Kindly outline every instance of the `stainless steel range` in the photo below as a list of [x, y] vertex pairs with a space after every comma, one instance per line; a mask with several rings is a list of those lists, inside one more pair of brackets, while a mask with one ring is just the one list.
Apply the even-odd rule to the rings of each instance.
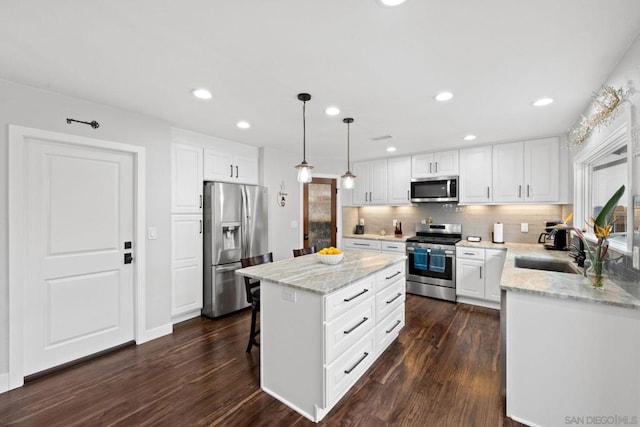
[[455, 244], [462, 239], [461, 224], [416, 224], [416, 236], [408, 238], [406, 242], [407, 260], [407, 292], [414, 294], [456, 302], [456, 283]]

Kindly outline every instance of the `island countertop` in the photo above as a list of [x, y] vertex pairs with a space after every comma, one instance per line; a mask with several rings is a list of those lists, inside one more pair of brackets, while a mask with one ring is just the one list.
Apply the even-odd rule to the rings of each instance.
[[268, 281], [298, 289], [304, 290], [322, 295], [331, 293], [367, 276], [392, 265], [405, 260], [406, 256], [386, 253], [352, 250], [345, 250], [343, 261], [336, 265], [329, 265], [321, 263], [316, 254], [312, 254], [244, 268], [236, 270], [236, 274], [250, 277], [255, 279]]
[[589, 280], [581, 274], [574, 274], [515, 267], [514, 263], [517, 256], [558, 260], [569, 262], [568, 252], [545, 250], [541, 245], [529, 244], [506, 243], [507, 254], [501, 281], [502, 290], [530, 293], [556, 298], [567, 299], [622, 307], [640, 310], [640, 300], [637, 293], [640, 289], [636, 283], [629, 287], [622, 283], [618, 284], [611, 280], [606, 280], [602, 289], [594, 289]]

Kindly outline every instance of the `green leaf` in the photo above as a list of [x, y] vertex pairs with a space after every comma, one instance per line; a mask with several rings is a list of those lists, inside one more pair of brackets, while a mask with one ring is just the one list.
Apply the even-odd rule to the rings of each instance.
[[613, 213], [613, 211], [617, 205], [618, 202], [625, 190], [625, 186], [623, 184], [614, 194], [605, 205], [595, 220], [595, 224], [601, 227], [605, 227], [609, 222]]

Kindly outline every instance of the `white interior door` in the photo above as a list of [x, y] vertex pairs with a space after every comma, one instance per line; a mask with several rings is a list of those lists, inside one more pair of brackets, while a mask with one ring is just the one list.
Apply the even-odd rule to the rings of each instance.
[[[133, 326], [133, 265], [124, 263], [125, 254], [133, 252], [133, 155], [88, 147], [80, 147], [28, 137], [25, 141], [26, 156], [25, 186], [26, 190], [28, 231], [28, 270], [24, 296], [24, 374], [29, 375], [103, 350], [133, 340]], [[125, 249], [125, 242], [131, 242], [132, 249]]]

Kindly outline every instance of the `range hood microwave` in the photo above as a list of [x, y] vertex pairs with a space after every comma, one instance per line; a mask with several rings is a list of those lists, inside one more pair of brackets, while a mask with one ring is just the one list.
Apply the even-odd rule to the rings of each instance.
[[458, 195], [458, 176], [441, 176], [443, 177], [423, 178], [411, 178], [410, 195], [411, 202], [416, 203], [439, 202], [456, 202], [459, 200]]

